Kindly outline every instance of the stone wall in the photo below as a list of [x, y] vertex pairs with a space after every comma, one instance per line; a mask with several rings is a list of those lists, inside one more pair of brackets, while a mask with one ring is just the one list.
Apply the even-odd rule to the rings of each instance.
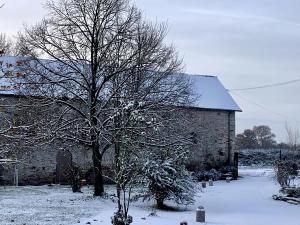
[[[72, 146], [68, 147], [60, 147], [60, 143], [56, 143], [49, 146], [45, 146], [31, 149], [24, 152], [19, 152], [16, 157], [18, 163], [19, 185], [37, 185], [55, 183], [63, 183], [58, 181], [58, 165], [59, 160], [58, 156], [60, 152], [67, 152], [71, 153], [71, 159], [72, 165], [76, 165], [82, 168], [83, 172], [86, 172], [92, 168], [91, 153], [84, 149]], [[12, 165], [10, 166], [5, 166], [5, 183], [9, 184], [13, 184], [14, 174], [14, 166]], [[71, 167], [68, 163], [68, 167], [64, 167], [68, 170], [64, 172], [71, 172]]]
[[[182, 115], [182, 117], [187, 119], [189, 125], [188, 130], [191, 135], [193, 143], [191, 149], [189, 167], [194, 170], [198, 170], [215, 168], [219, 169], [232, 163], [234, 149], [235, 127], [235, 113], [230, 111], [214, 110], [208, 110], [193, 108], [184, 108], [179, 111]], [[86, 149], [69, 143], [52, 143], [51, 145], [36, 147], [32, 149], [24, 151], [20, 150], [14, 157], [21, 162], [18, 163], [19, 177], [19, 182], [22, 186], [27, 184], [36, 185], [51, 183], [60, 183], [58, 176], [59, 161], [57, 157], [62, 151], [71, 153], [72, 165], [76, 165], [81, 167], [84, 173], [88, 173], [92, 174], [92, 153]], [[7, 105], [9, 106], [0, 108], [0, 116], [13, 118], [13, 108], [8, 105], [18, 101], [17, 97], [7, 96], [0, 99], [0, 105]], [[4, 167], [0, 172], [5, 179], [5, 184], [12, 184], [14, 177], [14, 165]], [[109, 166], [113, 160], [113, 151], [108, 151], [103, 159], [104, 168]]]
[[207, 110], [191, 108], [184, 110], [185, 117], [192, 121], [191, 131], [193, 139], [193, 145], [191, 148], [190, 167], [195, 170], [202, 169], [209, 169], [214, 168], [218, 169], [228, 165], [228, 164], [232, 164], [234, 148], [235, 128], [235, 112], [226, 111], [218, 110]]

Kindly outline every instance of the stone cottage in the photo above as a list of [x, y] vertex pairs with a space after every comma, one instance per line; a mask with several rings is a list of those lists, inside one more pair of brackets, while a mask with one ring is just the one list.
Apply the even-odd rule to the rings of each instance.
[[[191, 169], [209, 169], [214, 168], [219, 169], [225, 166], [234, 166], [234, 154], [235, 150], [234, 146], [235, 130], [235, 113], [241, 110], [217, 77], [204, 75], [186, 75], [191, 79], [194, 93], [198, 96], [197, 100], [192, 105], [181, 110], [187, 118], [193, 121], [193, 130], [190, 132], [193, 139], [193, 144], [191, 147], [191, 155], [189, 165]], [[0, 159], [0, 183], [5, 184], [12, 184], [17, 179], [19, 184], [23, 185], [28, 184], [36, 185], [50, 183], [67, 183], [71, 166], [74, 164], [80, 166], [88, 175], [92, 167], [91, 153], [79, 147], [72, 145], [63, 145], [60, 143], [52, 143], [51, 145], [42, 147], [35, 150], [18, 154], [13, 156], [11, 160], [5, 161]], [[14, 67], [18, 62], [16, 58], [12, 57], [0, 57], [0, 68], [2, 67], [2, 73], [0, 69], [0, 126], [4, 122], [5, 115], [9, 114], [14, 120], [14, 103], [21, 101], [23, 97], [14, 94], [14, 89], [7, 80], [10, 76], [23, 76], [20, 72], [14, 71]], [[106, 161], [112, 157], [108, 151], [104, 158], [104, 167]], [[0, 148], [0, 155], [2, 150]]]

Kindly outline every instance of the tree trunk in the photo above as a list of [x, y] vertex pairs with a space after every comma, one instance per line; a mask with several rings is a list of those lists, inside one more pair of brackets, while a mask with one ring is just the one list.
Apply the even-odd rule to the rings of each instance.
[[162, 198], [158, 198], [157, 200], [156, 198], [157, 204], [157, 208], [159, 209], [163, 209], [164, 207], [164, 200]]
[[94, 145], [93, 143], [93, 156], [94, 174], [94, 195], [97, 196], [103, 196], [104, 192], [104, 186], [102, 170], [102, 157], [100, 153], [99, 152], [99, 146], [96, 142]]
[[102, 172], [102, 154], [100, 153], [99, 136], [99, 131], [97, 131], [97, 127], [98, 123], [97, 118], [97, 84], [96, 80], [97, 74], [97, 65], [95, 57], [94, 52], [91, 53], [93, 63], [91, 64], [92, 72], [91, 93], [90, 98], [91, 96], [90, 114], [91, 128], [92, 126], [91, 132], [92, 148], [93, 154], [94, 176], [94, 195], [97, 196], [103, 196], [104, 192], [104, 188]]
[[120, 172], [120, 139], [119, 135], [115, 135], [117, 136], [116, 138], [117, 140], [115, 144], [115, 165], [116, 179], [117, 180], [116, 184], [117, 198], [118, 208], [118, 212], [120, 212], [122, 211], [121, 200], [121, 188], [120, 184], [122, 183], [122, 178]]

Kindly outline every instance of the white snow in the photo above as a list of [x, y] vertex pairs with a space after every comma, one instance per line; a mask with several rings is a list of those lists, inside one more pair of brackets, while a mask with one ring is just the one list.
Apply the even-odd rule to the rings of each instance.
[[7, 77], [5, 77], [5, 72], [10, 72], [10, 75], [8, 76], [14, 76], [16, 75], [15, 72], [18, 72], [15, 67], [16, 67], [17, 61], [21, 59], [19, 57], [7, 56], [0, 56], [0, 94], [13, 94], [16, 92], [15, 89], [14, 84], [13, 84], [11, 79]]
[[[199, 205], [204, 206], [206, 211], [207, 225], [299, 225], [299, 218], [300, 206], [293, 205], [283, 202], [273, 200], [272, 195], [278, 193], [279, 186], [275, 182], [272, 169], [241, 169], [240, 174], [245, 178], [229, 183], [223, 181], [215, 182], [214, 186], [204, 189], [197, 197], [196, 204], [187, 208], [181, 207], [179, 211], [164, 211], [156, 210], [157, 216], [149, 216], [153, 209], [153, 202], [141, 202], [135, 203], [130, 209], [130, 213], [134, 218], [133, 225], [179, 225], [181, 221], [187, 221], [189, 225], [195, 225], [200, 224], [195, 222], [195, 210]], [[31, 225], [67, 225], [71, 224], [78, 225], [83, 225], [89, 222], [93, 225], [110, 225], [110, 218], [115, 210], [115, 204], [109, 199], [92, 198], [92, 188], [84, 188], [84, 194], [73, 194], [69, 187], [51, 187], [44, 186], [40, 187], [0, 187], [0, 225], [22, 224]], [[112, 193], [111, 185], [108, 190]]]
[[[300, 206], [291, 205], [283, 202], [274, 201], [271, 196], [278, 192], [279, 187], [275, 183], [272, 169], [241, 169], [240, 174], [246, 178], [228, 183], [221, 181], [215, 183], [215, 186], [206, 188], [200, 193], [201, 197], [198, 197], [196, 205], [189, 207], [186, 211], [170, 212], [157, 211], [157, 217], [149, 217], [149, 206], [136, 206], [131, 209], [131, 213], [135, 220], [133, 225], [179, 225], [181, 221], [187, 221], [189, 225], [195, 225], [200, 224], [195, 222], [195, 208], [200, 205], [205, 207], [207, 220], [206, 224], [213, 225], [291, 225], [299, 225], [299, 218]], [[97, 216], [91, 219], [84, 219], [81, 224], [89, 222], [93, 225], [109, 224], [109, 218], [112, 212], [111, 209], [101, 213]], [[100, 221], [93, 221], [95, 219]]]
[[210, 109], [228, 110], [237, 111], [241, 111], [241, 109], [233, 99], [229, 93], [222, 84], [218, 78], [214, 76], [200, 75], [187, 75], [190, 79], [193, 86], [192, 88], [194, 92], [197, 96], [197, 100], [195, 102], [193, 106], [201, 108]]
[[[187, 76], [190, 80], [192, 84], [192, 89], [194, 93], [197, 97], [196, 101], [194, 102], [192, 106], [195, 107], [207, 109], [230, 110], [233, 111], [241, 111], [241, 108], [237, 104], [229, 93], [222, 84], [218, 78], [214, 76], [200, 75], [194, 75], [184, 74], [184, 76]], [[0, 94], [14, 94], [14, 88], [12, 84], [10, 79], [6, 78], [3, 78], [3, 72], [8, 70], [15, 71], [15, 67], [20, 58], [11, 56], [4, 57], [0, 57], [0, 90]], [[127, 108], [131, 107], [131, 105], [124, 107]], [[2, 66], [2, 72], [1, 70]]]
[[72, 193], [70, 187], [62, 186], [55, 186], [51, 187], [45, 186], [36, 187], [30, 186], [25, 187], [0, 187], [0, 224], [3, 225], [68, 225], [77, 222], [82, 217], [87, 217], [92, 216], [100, 212], [105, 204], [103, 199], [98, 198], [94, 198], [92, 192], [92, 188], [84, 188], [85, 194]]

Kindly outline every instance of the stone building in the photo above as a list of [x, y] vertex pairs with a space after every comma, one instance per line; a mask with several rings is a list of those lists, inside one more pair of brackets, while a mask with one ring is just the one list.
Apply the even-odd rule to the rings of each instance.
[[190, 162], [192, 166], [196, 167], [196, 169], [212, 169], [210, 168], [220, 169], [226, 166], [233, 166], [234, 162], [233, 159], [235, 150], [234, 146], [235, 132], [235, 112], [241, 112], [240, 108], [216, 76], [189, 75], [191, 79], [194, 91], [198, 97], [193, 106], [185, 110], [186, 117], [191, 118], [194, 123], [194, 133], [195, 139], [191, 151], [191, 157]]
[[[191, 133], [193, 140], [193, 144], [191, 148], [190, 168], [199, 170], [215, 168], [219, 169], [225, 166], [233, 166], [235, 129], [235, 112], [242, 111], [221, 83], [218, 78], [214, 76], [192, 75], [185, 75], [189, 76], [192, 82], [194, 92], [197, 96], [197, 100], [189, 107], [183, 108], [181, 111], [186, 117], [193, 121], [193, 125], [191, 129]], [[0, 158], [0, 182], [7, 184], [13, 183], [17, 172], [18, 180], [20, 185], [31, 184], [36, 185], [50, 183], [67, 183], [69, 177], [71, 165], [75, 164], [79, 166], [89, 175], [92, 167], [91, 152], [72, 144], [54, 143], [48, 146], [44, 146], [35, 150], [26, 152], [18, 151], [19, 153], [13, 156], [11, 161], [7, 162], [4, 168]], [[22, 101], [22, 96], [15, 95], [12, 88], [2, 78], [5, 74], [0, 72], [0, 127], [3, 121], [4, 115], [10, 114], [12, 120], [14, 116], [13, 104], [18, 101]], [[0, 66], [12, 71], [16, 60], [12, 58], [7, 58], [4, 60], [0, 58]], [[104, 157], [104, 168], [106, 162], [110, 162], [112, 152], [108, 152]]]

